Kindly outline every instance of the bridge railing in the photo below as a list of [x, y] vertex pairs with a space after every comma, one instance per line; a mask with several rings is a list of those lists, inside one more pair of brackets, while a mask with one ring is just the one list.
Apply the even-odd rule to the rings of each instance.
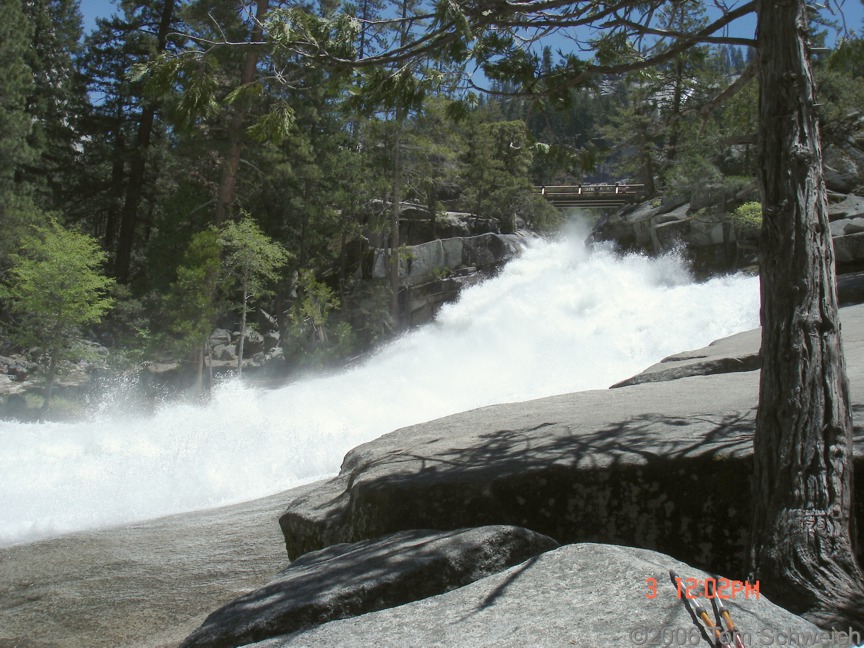
[[634, 202], [645, 193], [645, 186], [641, 184], [617, 184], [550, 185], [533, 186], [534, 193], [544, 196], [547, 200], [557, 206], [567, 206], [580, 205], [587, 206], [622, 205], [630, 202]]

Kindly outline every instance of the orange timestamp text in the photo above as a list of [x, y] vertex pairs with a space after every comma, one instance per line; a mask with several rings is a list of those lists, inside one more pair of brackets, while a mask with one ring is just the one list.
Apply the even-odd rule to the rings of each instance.
[[[760, 595], [759, 581], [752, 583], [729, 579], [720, 577], [716, 578], [674, 578], [678, 598], [694, 599], [700, 596], [711, 598], [716, 594], [719, 599], [732, 600], [739, 597], [759, 599]], [[645, 582], [649, 590], [645, 597], [651, 599], [656, 598], [658, 590], [658, 581], [654, 578], [646, 578]]]

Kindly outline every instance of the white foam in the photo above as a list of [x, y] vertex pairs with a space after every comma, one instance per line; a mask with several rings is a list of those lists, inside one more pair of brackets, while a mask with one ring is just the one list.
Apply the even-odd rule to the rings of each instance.
[[0, 422], [0, 544], [18, 543], [76, 530], [106, 526], [252, 499], [336, 473], [346, 451], [396, 428], [479, 406], [609, 386], [672, 353], [703, 346], [714, 339], [758, 326], [758, 280], [737, 276], [694, 284], [681, 263], [673, 257], [651, 260], [637, 256], [620, 257], [605, 251], [589, 253], [575, 239], [536, 243], [494, 279], [464, 291], [460, 302], [443, 308], [436, 322], [402, 337], [358, 367], [331, 376], [306, 380], [277, 390], [258, 391], [233, 382], [218, 387], [210, 405], [169, 404], [148, 417], [130, 417], [119, 411], [106, 411], [94, 422], [27, 424]]

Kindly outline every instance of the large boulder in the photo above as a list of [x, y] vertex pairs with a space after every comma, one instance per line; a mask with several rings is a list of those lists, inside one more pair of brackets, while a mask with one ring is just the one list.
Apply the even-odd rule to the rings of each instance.
[[760, 369], [761, 357], [759, 352], [760, 342], [760, 329], [740, 333], [712, 342], [709, 346], [702, 349], [674, 354], [663, 359], [635, 376], [614, 384], [611, 388], [617, 388], [649, 382], [660, 382], [693, 376], [752, 371]]
[[[525, 243], [532, 235], [524, 230], [513, 234], [486, 233], [475, 236], [437, 239], [405, 248], [400, 259], [400, 299], [404, 322], [410, 325], [418, 325], [432, 320], [442, 304], [455, 300], [463, 288], [479, 282], [519, 255]], [[378, 249], [373, 252], [371, 268], [371, 278], [383, 279], [389, 276], [389, 250]]]
[[[687, 583], [698, 583], [700, 591], [711, 575], [659, 553], [628, 547], [578, 543], [547, 552], [527, 562], [445, 594], [354, 618], [331, 622], [312, 629], [252, 644], [257, 648], [374, 646], [378, 647], [433, 646], [538, 648], [568, 646], [598, 647], [655, 646], [710, 646], [690, 615], [668, 573], [672, 569]], [[847, 633], [830, 634], [775, 605], [765, 598], [742, 590], [725, 602], [747, 646], [788, 645], [854, 645]], [[724, 594], [731, 597], [732, 586]]]
[[449, 591], [503, 570], [560, 545], [548, 537], [521, 528], [496, 526], [447, 532], [420, 530], [405, 531], [375, 540], [352, 544], [341, 544], [307, 554], [294, 562], [265, 586], [236, 599], [209, 615], [202, 625], [182, 643], [183, 647], [227, 648], [303, 629], [326, 622], [392, 607]]
[[[706, 569], [729, 574], [746, 562], [747, 532], [750, 522], [752, 444], [758, 389], [758, 371], [693, 376], [611, 390], [599, 390], [485, 408], [398, 430], [348, 452], [338, 476], [296, 496], [279, 520], [291, 558], [337, 542], [353, 542], [411, 528], [451, 529], [489, 524], [512, 524], [532, 529], [564, 543], [586, 541], [634, 545], [658, 550]], [[864, 353], [864, 305], [841, 309], [845, 348], [849, 359]], [[864, 475], [864, 407], [853, 406], [857, 432], [856, 474]], [[853, 398], [864, 391], [864, 366], [849, 362]], [[864, 478], [856, 479], [854, 498], [859, 516], [864, 514]]]
[[[244, 337], [244, 349], [243, 347], [244, 358], [249, 358], [264, 351], [265, 347], [265, 336], [256, 331], [247, 327]], [[236, 331], [232, 337], [235, 346], [239, 349], [240, 336], [240, 332]]]
[[824, 177], [827, 188], [832, 191], [840, 193], [850, 193], [864, 191], [864, 153], [859, 146], [850, 141], [826, 145], [823, 152], [823, 161]]

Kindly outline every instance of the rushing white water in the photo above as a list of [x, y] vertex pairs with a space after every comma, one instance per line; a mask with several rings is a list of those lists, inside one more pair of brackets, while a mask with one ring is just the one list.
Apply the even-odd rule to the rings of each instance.
[[252, 390], [234, 382], [221, 386], [208, 406], [169, 404], [150, 417], [129, 417], [116, 410], [91, 423], [0, 424], [0, 544], [18, 543], [71, 531], [123, 523], [246, 500], [266, 495], [337, 472], [342, 458], [350, 448], [402, 426], [485, 405], [604, 387], [631, 375], [671, 353], [701, 347], [715, 339], [758, 325], [758, 286], [756, 278], [738, 276], [694, 284], [679, 260], [672, 257], [652, 260], [637, 256], [619, 257], [604, 251], [587, 252], [579, 242], [536, 242], [496, 278], [464, 291], [460, 302], [443, 308], [436, 322], [402, 337], [356, 368], [332, 376], [310, 379], [273, 391]]

